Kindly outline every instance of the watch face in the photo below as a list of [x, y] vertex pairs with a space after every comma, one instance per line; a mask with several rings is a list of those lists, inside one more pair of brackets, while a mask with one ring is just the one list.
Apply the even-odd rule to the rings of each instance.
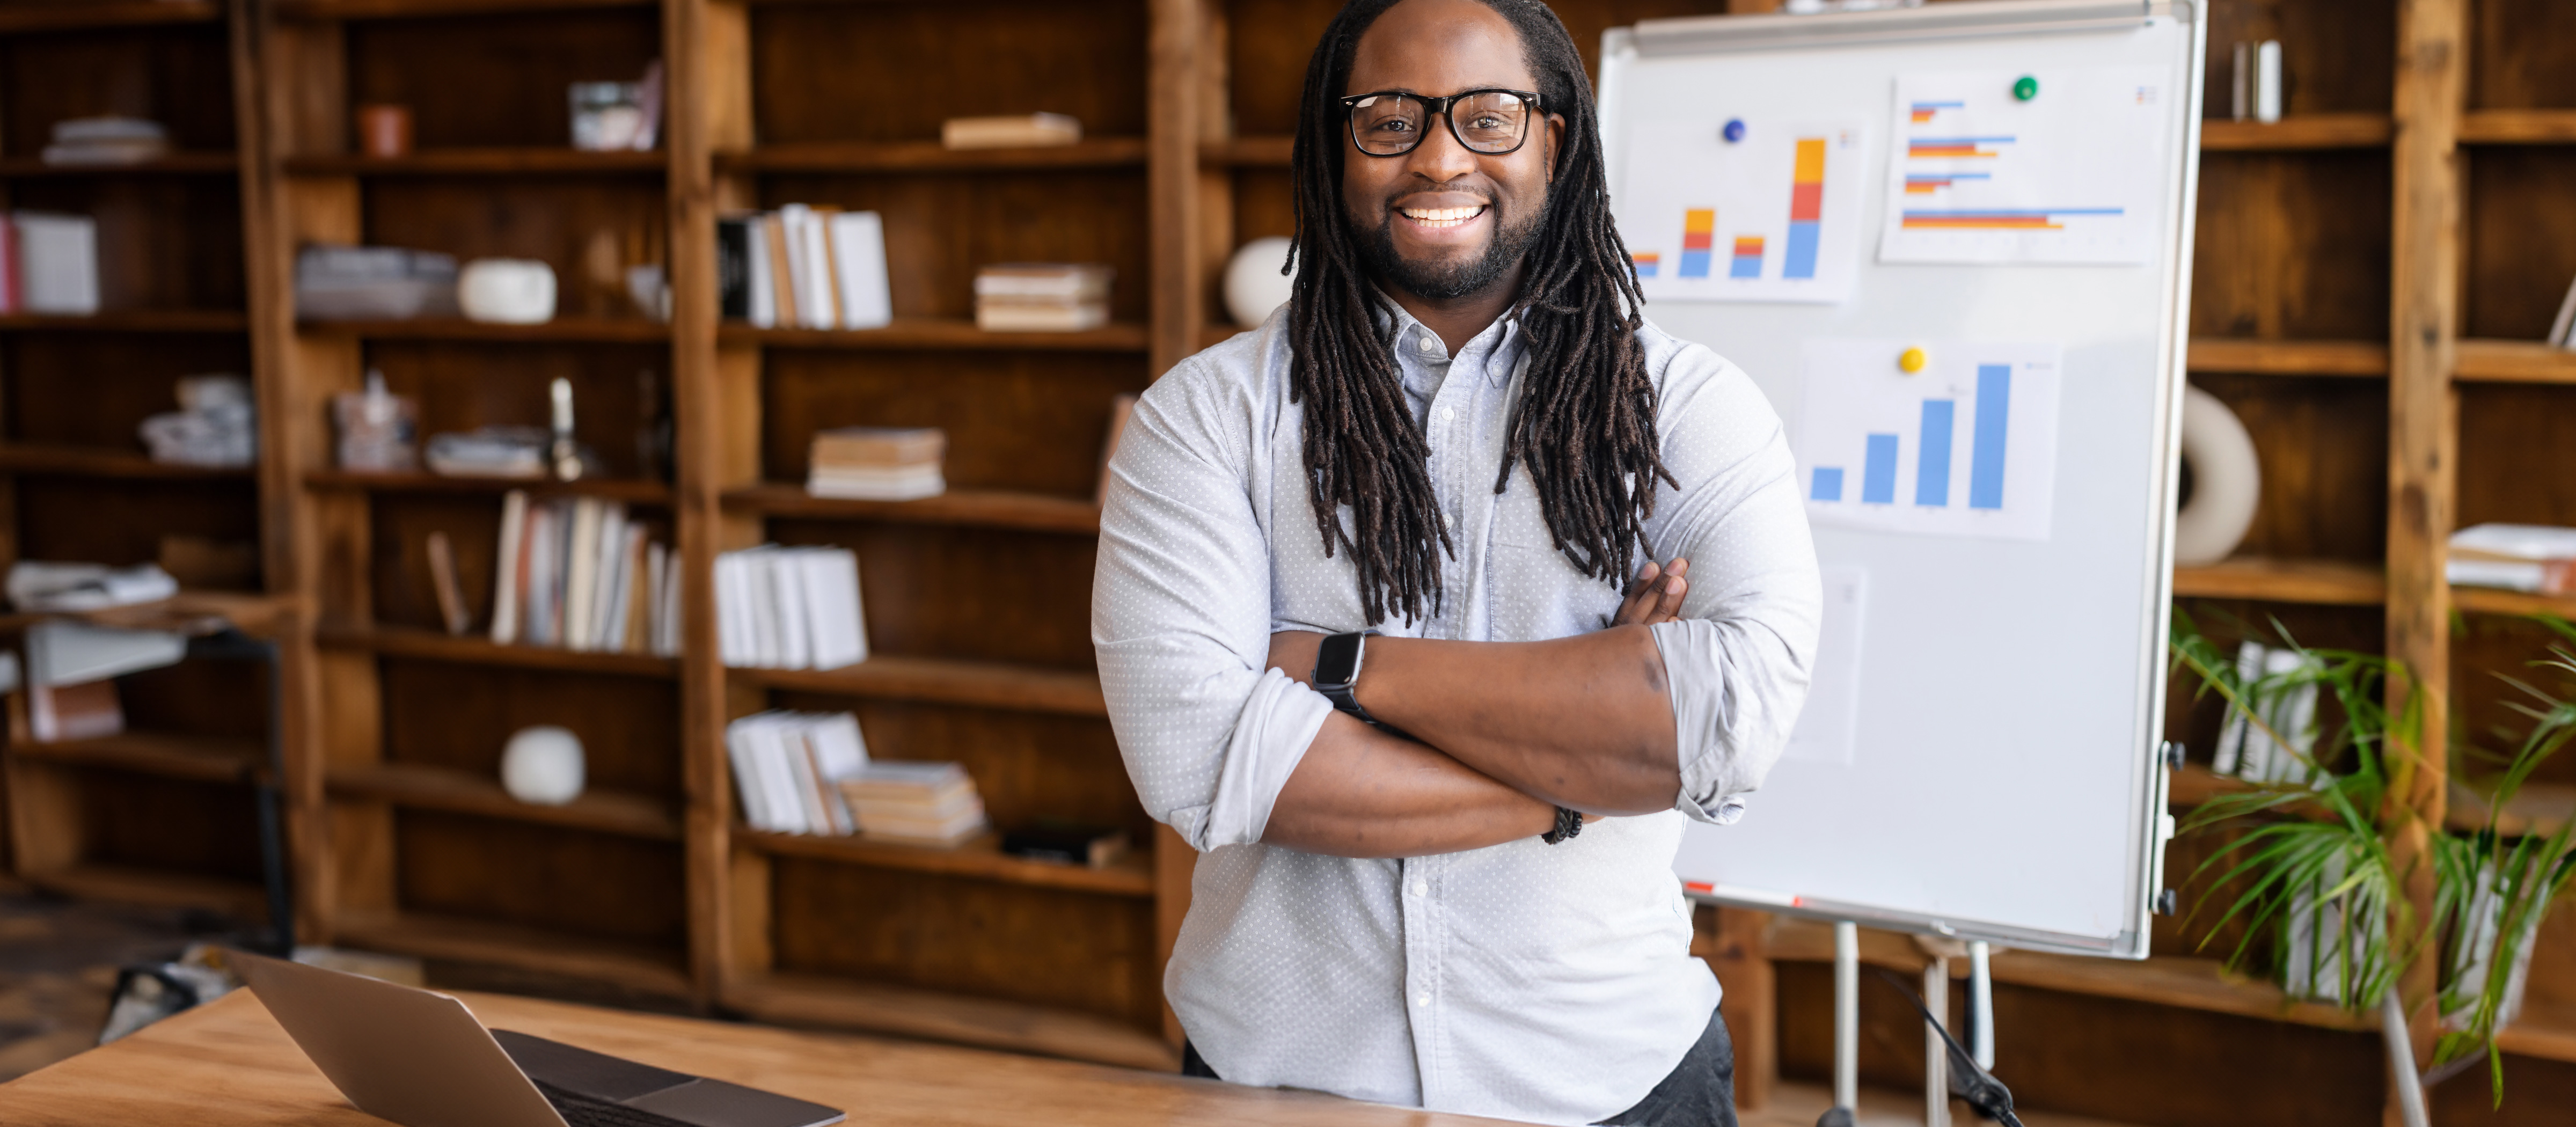
[[1317, 685], [1340, 685], [1350, 683], [1355, 677], [1358, 669], [1364, 636], [1355, 632], [1328, 636], [1320, 645], [1317, 661], [1312, 676]]

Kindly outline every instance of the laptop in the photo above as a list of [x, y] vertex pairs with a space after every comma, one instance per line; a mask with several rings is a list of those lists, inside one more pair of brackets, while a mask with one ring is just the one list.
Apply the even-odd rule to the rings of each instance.
[[407, 1127], [820, 1127], [846, 1119], [842, 1111], [765, 1091], [641, 1064], [512, 1030], [487, 1030], [460, 1000], [448, 995], [238, 951], [226, 955], [264, 1005], [327, 1078], [360, 1110]]

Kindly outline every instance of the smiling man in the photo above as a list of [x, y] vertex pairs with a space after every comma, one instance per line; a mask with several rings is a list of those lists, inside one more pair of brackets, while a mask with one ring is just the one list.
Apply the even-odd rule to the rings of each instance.
[[1731, 823], [1780, 752], [1804, 695], [1821, 606], [1815, 560], [1778, 418], [1742, 371], [1645, 323], [1632, 270], [1609, 215], [1598, 129], [1580, 56], [1558, 19], [1537, 0], [1355, 0], [1327, 29], [1307, 73], [1292, 168], [1298, 214], [1293, 300], [1262, 327], [1184, 361], [1142, 397], [1113, 462], [1095, 585], [1094, 639], [1115, 734], [1146, 809], [1202, 852], [1165, 989], [1189, 1036], [1184, 1070], [1240, 1083], [1313, 1088], [1368, 1100], [1553, 1123], [1732, 1124], [1731, 1055], [1711, 971], [1688, 954], [1690, 909], [1669, 869], [1687, 819]]

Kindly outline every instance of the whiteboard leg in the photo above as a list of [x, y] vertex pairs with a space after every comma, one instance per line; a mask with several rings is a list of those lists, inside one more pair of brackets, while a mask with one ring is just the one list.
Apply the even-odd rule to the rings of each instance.
[[1969, 945], [1971, 968], [1969, 984], [1970, 1023], [1972, 1034], [1971, 1054], [1978, 1066], [1991, 1071], [1995, 1063], [1994, 1015], [1990, 961], [1992, 948], [1986, 941], [1972, 941]]
[[[1925, 1058], [1925, 1127], [1949, 1127], [1949, 1098], [1947, 1068], [1947, 1049], [1940, 1030], [1933, 1023], [1927, 1023], [1924, 1032]], [[1948, 958], [1932, 957], [1923, 971], [1923, 1003], [1939, 1021], [1947, 1015]]]
[[1859, 951], [1856, 923], [1839, 922], [1834, 925], [1835, 945], [1834, 986], [1835, 995], [1833, 1097], [1836, 1108], [1857, 1110], [1858, 995]]

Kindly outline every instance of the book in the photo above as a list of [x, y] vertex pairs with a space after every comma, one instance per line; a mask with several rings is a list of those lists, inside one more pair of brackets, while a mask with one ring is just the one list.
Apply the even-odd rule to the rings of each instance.
[[1081, 122], [1070, 116], [1053, 112], [1016, 115], [950, 118], [942, 124], [942, 145], [950, 149], [970, 149], [1057, 146], [1079, 143], [1081, 137]]
[[825, 210], [799, 205], [788, 205], [797, 212], [793, 229], [797, 238], [802, 260], [796, 280], [800, 304], [800, 325], [814, 329], [840, 329], [836, 271], [830, 258], [827, 227], [828, 217], [838, 209]]
[[527, 493], [512, 489], [504, 497], [496, 558], [493, 611], [489, 637], [495, 644], [511, 644], [517, 640], [521, 597], [524, 581], [522, 546], [528, 511]]
[[17, 235], [18, 282], [25, 312], [92, 316], [100, 310], [100, 285], [96, 222], [88, 216], [21, 210], [12, 216]]
[[2576, 528], [2487, 523], [2459, 530], [2451, 535], [2446, 570], [2447, 581], [2457, 585], [2491, 587], [2549, 595], [2576, 594]]
[[856, 554], [845, 548], [764, 546], [719, 555], [715, 569], [720, 656], [727, 666], [765, 668], [836, 668], [863, 660], [868, 656]]
[[864, 627], [857, 554], [846, 549], [812, 549], [796, 554], [811, 633], [809, 668], [835, 669], [865, 661], [869, 653]]
[[573, 500], [570, 538], [564, 560], [565, 573], [562, 622], [558, 643], [568, 649], [582, 650], [590, 648], [592, 618], [595, 608], [598, 546], [605, 517], [600, 501], [591, 497], [580, 497]]
[[806, 592], [799, 551], [783, 549], [763, 555], [761, 562], [767, 572], [776, 647], [776, 667], [794, 669], [810, 668], [812, 655], [811, 641], [813, 634], [806, 604]]
[[2547, 338], [2547, 343], [2562, 349], [2576, 348], [2576, 281], [2571, 281], [2569, 288], [2564, 296]]
[[757, 830], [779, 833], [842, 835], [854, 832], [859, 824], [840, 792], [841, 781], [862, 771], [869, 762], [865, 742], [853, 715], [771, 711], [737, 719], [727, 726], [727, 753], [745, 822]]
[[774, 213], [760, 217], [760, 233], [765, 249], [773, 307], [771, 325], [782, 327], [798, 327], [799, 304], [794, 283], [795, 274], [782, 217]]
[[116, 681], [110, 678], [65, 685], [30, 683], [26, 689], [30, 735], [35, 742], [48, 743], [97, 738], [119, 734], [125, 727]]
[[990, 301], [1034, 303], [1105, 303], [1109, 298], [1114, 269], [1104, 264], [1006, 263], [981, 267], [974, 280], [974, 293], [979, 303]]
[[432, 531], [427, 538], [426, 551], [435, 596], [446, 631], [453, 636], [463, 636], [469, 632], [471, 623], [458, 582], [452, 547], [444, 531]]
[[1109, 312], [1106, 304], [1046, 305], [996, 304], [979, 302], [976, 309], [976, 322], [979, 329], [990, 332], [1077, 332], [1101, 328], [1109, 322]]
[[743, 216], [720, 216], [716, 222], [717, 250], [716, 262], [720, 317], [739, 320], [751, 319], [748, 221]]
[[811, 496], [827, 498], [892, 501], [916, 500], [940, 495], [946, 491], [944, 473], [938, 464], [916, 466], [875, 468], [815, 469], [809, 473], [808, 491]]
[[21, 253], [18, 230], [14, 220], [4, 213], [0, 213], [0, 314], [22, 313], [24, 305], [20, 271]]
[[872, 329], [886, 327], [892, 320], [889, 279], [882, 219], [873, 211], [839, 212], [829, 217], [830, 254], [837, 281], [842, 329]]
[[936, 462], [945, 456], [946, 431], [933, 427], [879, 427], [857, 426], [816, 431], [811, 442], [810, 461], [814, 466], [878, 466]]

